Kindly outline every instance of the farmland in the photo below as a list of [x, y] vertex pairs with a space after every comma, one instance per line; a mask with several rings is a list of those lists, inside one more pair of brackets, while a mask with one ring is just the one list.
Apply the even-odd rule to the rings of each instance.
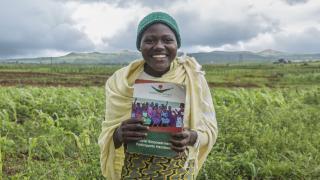
[[[203, 67], [206, 72], [206, 77], [211, 88], [219, 127], [219, 136], [216, 143], [199, 175], [198, 179], [320, 179], [320, 110], [320, 62], [300, 63], [277, 65], [270, 64], [208, 65]], [[100, 172], [98, 138], [104, 116], [104, 84], [107, 78], [121, 66], [67, 65], [0, 65], [0, 118], [1, 122], [0, 157], [0, 175], [4, 179], [103, 179]]]

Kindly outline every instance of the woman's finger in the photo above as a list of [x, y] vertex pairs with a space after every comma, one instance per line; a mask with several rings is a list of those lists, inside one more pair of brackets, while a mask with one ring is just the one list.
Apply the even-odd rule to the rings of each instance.
[[149, 127], [147, 126], [146, 126], [139, 124], [127, 124], [121, 127], [122, 131], [148, 131]]
[[172, 134], [172, 137], [175, 139], [184, 139], [188, 137], [190, 135], [185, 131], [183, 132], [181, 132]]
[[144, 123], [143, 119], [142, 119], [133, 118], [126, 120], [122, 122], [122, 125], [129, 124], [143, 124]]
[[180, 140], [171, 139], [170, 141], [172, 145], [176, 147], [180, 147], [187, 146], [188, 142], [186, 139]]
[[171, 148], [173, 150], [177, 152], [184, 152], [186, 150], [186, 146], [181, 147], [177, 147], [172, 145]]

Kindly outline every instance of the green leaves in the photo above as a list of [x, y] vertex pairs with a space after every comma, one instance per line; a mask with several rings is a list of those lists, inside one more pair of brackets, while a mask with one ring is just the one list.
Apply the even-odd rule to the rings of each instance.
[[[200, 176], [200, 179], [204, 179], [204, 175], [210, 177], [209, 179], [285, 179], [316, 179], [319, 175], [317, 168], [320, 161], [320, 134], [319, 130], [320, 122], [320, 109], [319, 104], [314, 103], [320, 100], [318, 94], [320, 94], [319, 88], [306, 88], [297, 90], [293, 89], [237, 89], [229, 90], [223, 89], [215, 90], [214, 99], [219, 130], [219, 135], [216, 143], [206, 163], [205, 169]], [[307, 100], [309, 96], [314, 97]]]
[[[9, 175], [14, 178], [47, 179], [68, 179], [76, 177], [80, 178], [89, 176], [101, 179], [99, 159], [99, 149], [97, 140], [104, 114], [104, 93], [102, 89], [94, 88], [0, 88], [0, 100], [5, 99], [5, 101], [0, 101], [1, 135], [1, 149], [2, 157], [0, 162], [5, 165], [4, 172], [5, 176]], [[18, 162], [20, 165], [13, 163]]]
[[[214, 89], [214, 100], [219, 130], [218, 138], [216, 143], [199, 175], [198, 179], [317, 179], [320, 175], [320, 133], [319, 88], [291, 89]], [[8, 87], [0, 89], [0, 117], [1, 127], [0, 168], [2, 165], [2, 176], [19, 179], [81, 179], [85, 177], [92, 179], [102, 179], [99, 160], [100, 153], [97, 140], [101, 130], [101, 124], [103, 120], [105, 108], [104, 88], [33, 88], [29, 87], [23, 88]]]

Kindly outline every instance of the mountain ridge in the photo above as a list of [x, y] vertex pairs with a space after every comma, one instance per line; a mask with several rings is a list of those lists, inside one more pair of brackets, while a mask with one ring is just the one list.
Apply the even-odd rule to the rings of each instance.
[[[216, 51], [206, 52], [188, 53], [187, 55], [191, 56], [196, 58], [200, 64], [242, 63], [243, 62], [273, 62], [279, 59], [284, 59], [292, 61], [309, 61], [320, 60], [320, 53], [288, 53], [270, 49], [267, 49], [259, 52], [243, 51]], [[133, 60], [142, 58], [140, 52], [136, 51], [123, 50], [123, 51], [107, 53], [99, 52], [71, 52], [63, 56], [57, 57], [46, 57], [30, 58], [8, 59], [0, 59], [0, 63], [22, 63], [45, 64], [108, 64], [127, 64]], [[178, 52], [178, 55], [181, 56], [183, 52]]]

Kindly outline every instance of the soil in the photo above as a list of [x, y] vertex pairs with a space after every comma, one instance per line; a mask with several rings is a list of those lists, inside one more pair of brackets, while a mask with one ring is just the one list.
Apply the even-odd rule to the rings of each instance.
[[220, 87], [233, 88], [233, 87], [237, 88], [241, 87], [244, 88], [257, 88], [261, 87], [256, 84], [252, 83], [234, 83], [230, 82], [220, 83], [210, 82], [208, 83], [210, 88]]
[[[50, 73], [28, 72], [12, 72], [9, 71], [5, 72], [0, 72], [0, 86], [32, 86], [47, 87], [45, 86], [54, 87], [62, 86], [65, 87], [72, 87], [95, 86], [104, 86], [106, 81], [110, 76], [109, 74], [105, 75], [79, 74], [81, 73], [67, 73], [63, 74], [55, 73]], [[213, 88], [217, 87], [234, 88], [232, 87], [239, 88], [239, 87], [246, 88], [259, 88], [259, 85], [252, 83], [245, 83], [223, 82], [209, 82], [209, 87]]]
[[69, 74], [50, 73], [28, 72], [0, 72], [0, 86], [63, 86], [67, 87], [90, 86], [104, 86], [105, 83], [109, 76], [110, 75], [102, 75], [80, 74]]

